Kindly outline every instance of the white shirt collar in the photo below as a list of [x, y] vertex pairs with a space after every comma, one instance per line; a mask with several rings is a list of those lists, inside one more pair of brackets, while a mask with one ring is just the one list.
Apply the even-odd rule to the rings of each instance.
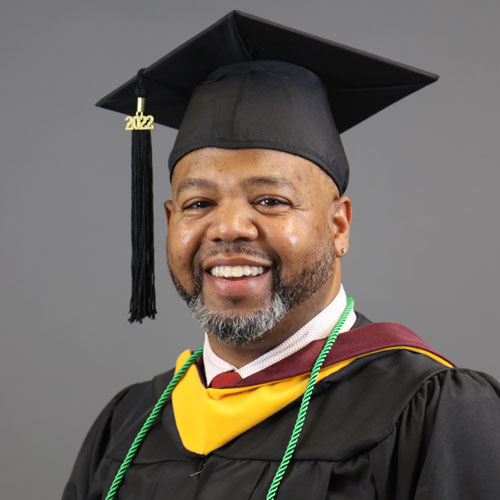
[[[347, 304], [347, 298], [342, 284], [339, 292], [330, 304], [296, 332], [280, 344], [258, 358], [238, 369], [218, 356], [212, 349], [206, 333], [204, 344], [203, 359], [207, 386], [209, 386], [214, 377], [221, 373], [234, 370], [243, 378], [247, 377], [262, 370], [291, 355], [304, 347], [313, 341], [327, 337], [339, 319]], [[351, 329], [356, 320], [356, 314], [352, 310], [340, 331], [340, 334]]]

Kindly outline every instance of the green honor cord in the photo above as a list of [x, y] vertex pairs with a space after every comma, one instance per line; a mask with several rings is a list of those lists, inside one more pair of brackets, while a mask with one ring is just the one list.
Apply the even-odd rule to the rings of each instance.
[[[347, 305], [338, 321], [329, 335], [313, 366], [300, 406], [297, 418], [288, 444], [280, 464], [266, 496], [266, 500], [273, 500], [276, 496], [279, 486], [294, 453], [305, 419], [311, 397], [319, 372], [341, 329], [354, 306], [353, 297], [347, 296]], [[174, 376], [158, 400], [150, 414], [135, 438], [118, 470], [107, 494], [104, 500], [113, 500], [125, 474], [127, 469], [132, 462], [141, 444], [152, 425], [161, 412], [176, 386], [190, 367], [203, 352], [203, 346], [193, 353]]]
[[127, 454], [119, 469], [107, 494], [105, 500], [113, 500], [127, 469], [133, 460], [143, 440], [157, 417], [160, 413], [174, 389], [189, 368], [203, 352], [203, 345], [191, 355], [189, 359], [185, 362], [181, 368], [174, 376], [158, 400], [150, 414], [135, 438], [127, 453]]
[[338, 335], [348, 316], [353, 309], [354, 305], [354, 299], [348, 295], [347, 300], [347, 305], [338, 321], [329, 335], [313, 366], [300, 406], [297, 418], [290, 439], [283, 457], [266, 496], [266, 500], [273, 500], [275, 497], [282, 479], [290, 462], [299, 438], [306, 416], [307, 411], [313, 390], [316, 383], [319, 372]]

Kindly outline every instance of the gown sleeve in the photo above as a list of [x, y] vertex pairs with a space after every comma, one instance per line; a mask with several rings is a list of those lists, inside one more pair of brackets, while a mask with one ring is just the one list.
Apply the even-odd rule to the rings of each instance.
[[124, 397], [129, 389], [124, 389], [111, 400], [102, 411], [90, 429], [82, 445], [73, 468], [69, 479], [63, 493], [62, 500], [87, 500], [92, 480], [106, 450], [111, 432], [111, 426], [114, 410], [119, 401]]
[[451, 369], [439, 373], [426, 380], [404, 409], [392, 433], [370, 453], [374, 479], [380, 498], [398, 500], [498, 500], [500, 496], [500, 384], [489, 375], [462, 369]]

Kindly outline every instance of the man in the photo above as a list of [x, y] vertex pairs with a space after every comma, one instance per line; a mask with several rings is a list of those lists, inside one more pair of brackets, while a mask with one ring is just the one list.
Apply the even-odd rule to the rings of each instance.
[[[239, 13], [232, 13], [142, 73], [98, 104], [125, 112], [136, 84], [142, 97], [145, 89], [157, 121], [180, 129], [169, 161], [173, 199], [164, 203], [169, 226], [167, 248], [169, 267], [175, 286], [205, 330], [204, 350], [180, 354], [176, 369], [121, 391], [104, 409], [87, 436], [64, 494], [64, 499], [132, 498], [255, 499], [497, 499], [500, 486], [499, 386], [490, 376], [456, 368], [402, 325], [373, 323], [357, 312], [343, 290], [340, 260], [348, 253], [352, 203], [345, 194], [349, 168], [338, 133], [431, 81], [436, 77]], [[132, 320], [155, 315], [149, 254], [140, 250], [144, 240], [138, 237], [133, 260], [135, 278]], [[149, 137], [134, 135], [134, 207], [148, 196]], [[150, 227], [143, 206], [132, 215], [135, 226]], [[215, 61], [205, 57], [216, 52]]]

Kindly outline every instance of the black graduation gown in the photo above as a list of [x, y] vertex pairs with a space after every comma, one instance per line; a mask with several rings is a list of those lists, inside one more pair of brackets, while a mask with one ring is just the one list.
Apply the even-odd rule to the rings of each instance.
[[[313, 393], [305, 424], [292, 461], [278, 491], [277, 499], [390, 500], [423, 499], [456, 500], [498, 500], [500, 496], [500, 385], [488, 375], [464, 369], [445, 367], [427, 356], [405, 350], [392, 350], [363, 357], [317, 383]], [[287, 444], [297, 416], [299, 401], [295, 401], [276, 414], [206, 456], [194, 454], [183, 447], [175, 425], [172, 406], [169, 402], [142, 444], [117, 493], [116, 499], [153, 500], [231, 500], [264, 499]], [[172, 376], [171, 371], [144, 383], [134, 385], [120, 392], [104, 409], [94, 424], [84, 442], [63, 496], [63, 500], [91, 500], [104, 499], [116, 472], [136, 434]]]

